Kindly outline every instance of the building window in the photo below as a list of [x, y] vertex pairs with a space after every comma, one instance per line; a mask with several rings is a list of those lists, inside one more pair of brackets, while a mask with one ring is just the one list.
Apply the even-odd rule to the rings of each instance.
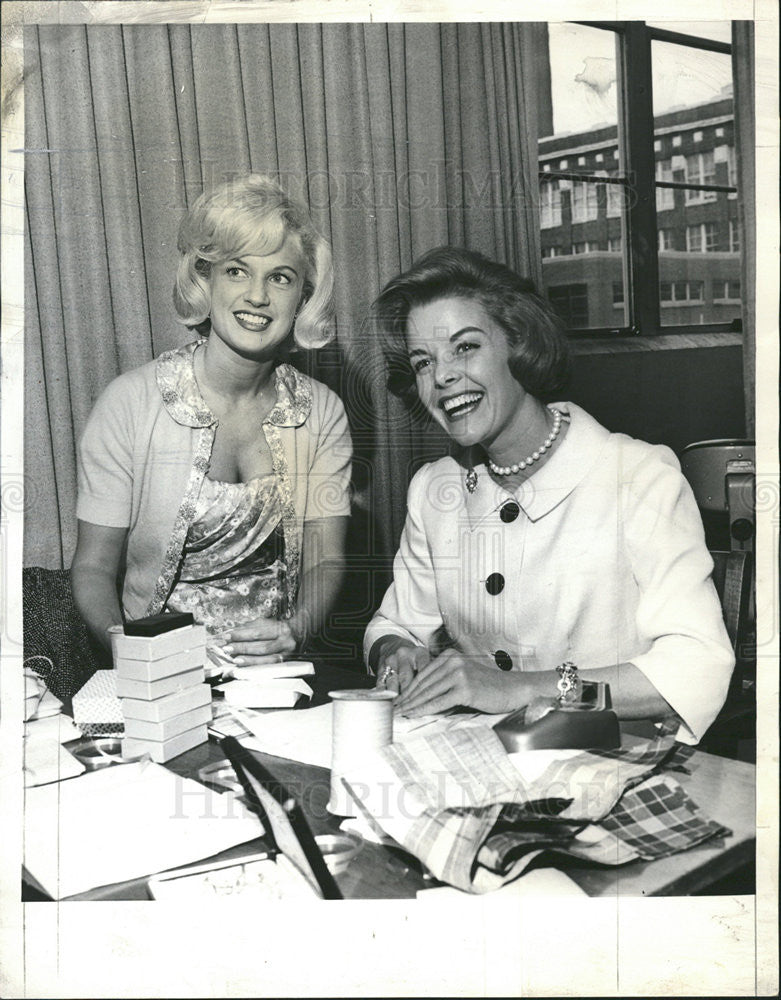
[[717, 138], [719, 138], [723, 137], [725, 133], [724, 128], [725, 127], [720, 126], [716, 128], [715, 133]]
[[543, 258], [553, 258], [562, 256], [562, 247], [554, 245], [553, 246], [543, 247], [542, 250], [542, 254]]
[[612, 282], [613, 306], [617, 308], [624, 306], [624, 299], [623, 282]]
[[[712, 184], [716, 182], [714, 151], [710, 151], [686, 156], [686, 183], [701, 185]], [[716, 192], [690, 189], [685, 192], [685, 205], [700, 204], [716, 200], [717, 196]]]
[[[674, 189], [656, 186], [656, 206], [657, 212], [674, 209], [675, 205], [674, 193]], [[658, 160], [656, 166], [656, 180], [672, 182], [673, 178], [672, 159]]]
[[687, 252], [694, 253], [700, 253], [713, 252], [718, 249], [716, 223], [709, 222], [686, 226], [686, 246]]
[[[727, 40], [696, 33], [695, 24], [673, 32], [642, 20], [607, 23], [552, 22], [548, 25], [550, 101], [543, 101], [539, 142], [540, 171], [541, 185], [558, 185], [541, 193], [541, 218], [546, 246], [545, 286], [575, 331], [603, 335], [624, 330], [647, 335], [696, 323], [728, 330], [741, 313], [722, 304], [714, 310], [713, 283], [736, 280], [741, 274], [737, 230], [728, 223], [737, 214], [727, 199], [736, 196], [734, 158], [731, 48]], [[576, 77], [571, 71], [573, 51], [585, 60]], [[689, 310], [661, 309], [662, 305], [698, 306]], [[611, 297], [617, 283], [622, 285], [622, 298]], [[591, 99], [592, 91], [600, 95], [599, 105]], [[557, 260], [559, 246], [568, 259]]]
[[589, 320], [588, 303], [588, 286], [583, 282], [549, 287], [548, 296], [552, 305], [566, 325], [572, 328], [587, 328]]
[[729, 222], [729, 248], [731, 253], [739, 253], [741, 248], [740, 245], [740, 228], [737, 220], [731, 219]]
[[589, 182], [573, 181], [571, 194], [572, 223], [580, 223], [595, 220], [598, 216], [597, 186]]
[[626, 192], [623, 185], [613, 184], [605, 184], [606, 194], [606, 213], [608, 217], [620, 217], [624, 210], [626, 198]]
[[713, 282], [713, 298], [714, 302], [731, 304], [741, 301], [741, 288], [739, 280], [719, 280]]
[[663, 306], [702, 304], [703, 300], [703, 281], [677, 281], [675, 282], [661, 282], [660, 287], [660, 298]]
[[560, 226], [562, 222], [560, 185], [558, 181], [546, 181], [540, 184], [540, 206], [541, 228], [546, 229]]

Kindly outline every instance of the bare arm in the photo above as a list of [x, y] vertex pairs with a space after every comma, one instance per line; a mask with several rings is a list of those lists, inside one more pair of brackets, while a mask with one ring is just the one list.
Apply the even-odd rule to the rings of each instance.
[[103, 647], [110, 650], [110, 641], [107, 630], [110, 626], [123, 623], [117, 588], [117, 579], [123, 547], [127, 533], [125, 528], [109, 527], [79, 520], [77, 545], [71, 568], [71, 578], [74, 597], [77, 608], [89, 629]]

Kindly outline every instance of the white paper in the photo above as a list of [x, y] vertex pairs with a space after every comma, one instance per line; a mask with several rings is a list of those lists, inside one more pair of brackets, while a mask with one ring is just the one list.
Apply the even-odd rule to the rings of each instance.
[[245, 808], [230, 792], [218, 793], [197, 782], [177, 775], [157, 764], [146, 762], [105, 768], [66, 782], [33, 788], [27, 791], [24, 831], [24, 866], [56, 900], [97, 887], [140, 877], [204, 859], [220, 851], [260, 836], [263, 830], [259, 819]]
[[[332, 746], [332, 702], [325, 705], [298, 710], [285, 711], [281, 710], [267, 713], [241, 713], [241, 721], [254, 735], [241, 740], [242, 744], [254, 750], [289, 759], [330, 769]], [[411, 719], [396, 715], [393, 719], [393, 740], [398, 743], [411, 734], [432, 733], [462, 726], [485, 725], [486, 715], [470, 714], [427, 716]]]
[[494, 906], [509, 898], [564, 896], [577, 896], [586, 897], [586, 893], [566, 874], [554, 868], [536, 868], [493, 892], [473, 896], [449, 886], [440, 886], [419, 890], [416, 899], [423, 901], [441, 903], [465, 899], [473, 899], [480, 902], [480, 906]]
[[216, 688], [223, 693], [226, 701], [229, 705], [252, 708], [290, 708], [303, 696], [312, 697], [312, 689], [304, 680], [297, 678], [281, 678], [265, 682], [252, 680], [242, 681], [232, 681], [224, 685], [220, 685]]
[[237, 680], [257, 682], [266, 682], [280, 678], [294, 678], [314, 675], [315, 671], [314, 664], [310, 661], [295, 660], [278, 663], [261, 664], [242, 667], [235, 666], [226, 671], [226, 676], [232, 676]]
[[25, 786], [30, 787], [77, 776], [85, 771], [85, 766], [61, 745], [68, 741], [81, 738], [81, 731], [70, 718], [61, 714], [26, 722], [24, 733], [24, 770]]

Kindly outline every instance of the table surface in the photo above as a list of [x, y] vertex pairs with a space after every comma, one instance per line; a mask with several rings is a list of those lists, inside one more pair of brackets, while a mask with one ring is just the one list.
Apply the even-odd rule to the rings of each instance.
[[[755, 765], [696, 751], [687, 763], [690, 774], [675, 774], [705, 815], [732, 830], [732, 836], [653, 862], [636, 861], [613, 869], [570, 859], [555, 858], [555, 866], [561, 868], [590, 896], [686, 895], [706, 891], [716, 882], [753, 862], [755, 846]], [[365, 842], [347, 870], [335, 877], [344, 898], [389, 899], [414, 898], [418, 890], [435, 885], [422, 871], [416, 859], [402, 850]], [[329, 770], [258, 752], [257, 757], [271, 773], [297, 797], [314, 835], [337, 832], [340, 821], [325, 808], [331, 791]], [[316, 676], [309, 679], [314, 690], [313, 704], [324, 702], [330, 689], [368, 686], [370, 680], [363, 675], [342, 669], [318, 665]], [[225, 759], [217, 741], [210, 740], [170, 761], [166, 766], [175, 773], [194, 778], [203, 766]], [[69, 899], [149, 899], [144, 878], [90, 890]], [[266, 848], [261, 838], [217, 855], [221, 859], [246, 856]], [[34, 880], [26, 876], [28, 890], [39, 899]]]

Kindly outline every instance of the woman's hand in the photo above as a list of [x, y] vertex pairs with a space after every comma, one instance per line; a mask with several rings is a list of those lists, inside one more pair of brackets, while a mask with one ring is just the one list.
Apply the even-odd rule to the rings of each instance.
[[430, 655], [424, 647], [416, 646], [405, 642], [380, 658], [377, 673], [377, 687], [396, 692], [402, 692], [408, 687], [418, 673], [430, 660]]
[[221, 652], [232, 659], [234, 666], [244, 666], [277, 663], [296, 651], [299, 642], [288, 620], [278, 620], [260, 617], [244, 624], [235, 626], [227, 632], [213, 638], [211, 642], [220, 648]]
[[413, 678], [401, 688], [401, 692], [394, 705], [395, 710], [408, 717], [439, 713], [455, 707], [468, 707], [489, 713], [502, 713], [510, 711], [526, 703], [521, 674], [503, 672], [491, 666], [483, 666], [456, 650], [451, 648], [421, 667]]

